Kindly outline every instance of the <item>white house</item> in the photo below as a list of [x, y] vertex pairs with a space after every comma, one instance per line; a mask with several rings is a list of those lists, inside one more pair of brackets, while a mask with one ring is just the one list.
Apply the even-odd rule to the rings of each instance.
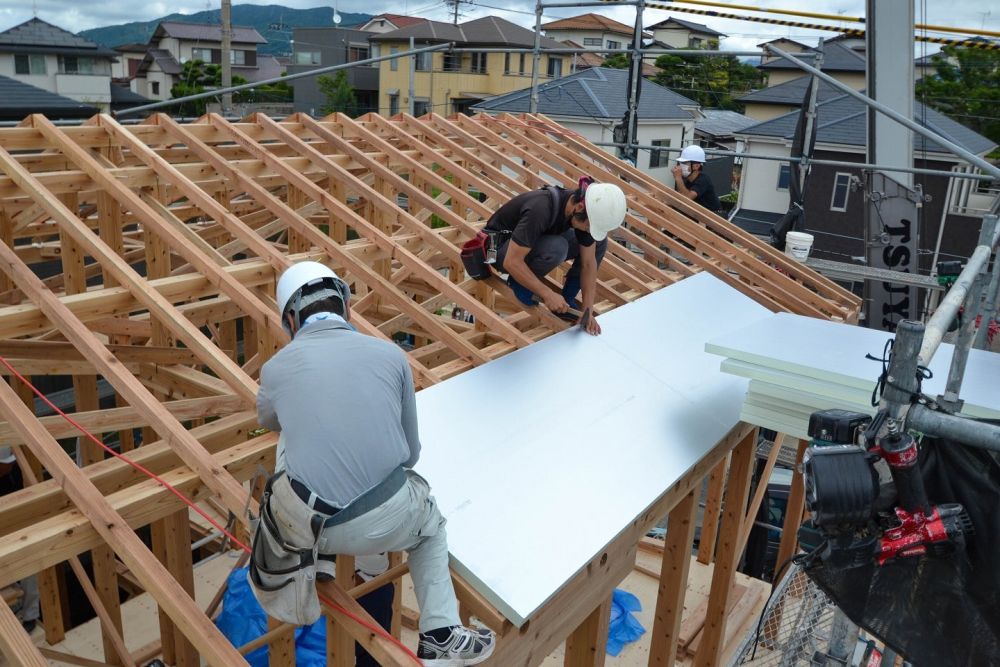
[[[581, 71], [540, 85], [538, 111], [589, 141], [597, 143], [614, 141], [613, 128], [621, 122], [627, 109], [627, 91], [629, 71], [598, 67]], [[648, 145], [678, 148], [694, 142], [694, 123], [702, 117], [697, 103], [653, 82], [643, 80], [638, 111], [638, 141], [640, 145]], [[473, 106], [471, 111], [490, 113], [521, 113], [529, 111], [530, 87], [484, 100]], [[640, 151], [637, 166], [659, 180], [672, 186], [673, 178], [669, 168], [671, 156], [667, 151]], [[609, 153], [616, 153], [615, 147], [603, 147]]]
[[[865, 254], [864, 236], [865, 202], [863, 185], [864, 170], [847, 165], [835, 166], [812, 164], [805, 187], [805, 231], [814, 235], [813, 255], [842, 262]], [[919, 235], [921, 269], [927, 271], [940, 229], [948, 229], [942, 236], [941, 257], [966, 258], [975, 244], [982, 217], [993, 199], [973, 181], [940, 175], [915, 174], [913, 179], [929, 197], [920, 210]], [[786, 162], [744, 157], [737, 208], [730, 220], [750, 233], [767, 235], [773, 225], [789, 208], [790, 165]], [[863, 103], [847, 95], [839, 95], [817, 104], [815, 159], [862, 163], [866, 161], [866, 111]], [[799, 113], [793, 112], [746, 128], [735, 134], [746, 143], [746, 153], [789, 157]], [[913, 119], [981, 157], [997, 147], [991, 140], [916, 102]], [[971, 167], [943, 148], [914, 134], [914, 167], [948, 171], [966, 171]]]
[[378, 15], [374, 16], [365, 23], [360, 25], [350, 26], [354, 30], [378, 34], [390, 32], [419, 23], [427, 20], [419, 17], [409, 16], [387, 13], [383, 13]]
[[[603, 48], [612, 49], [627, 48], [631, 45], [634, 35], [634, 28], [599, 14], [589, 13], [578, 16], [558, 20], [542, 24], [541, 27], [547, 37], [562, 42], [572, 42], [587, 48]], [[649, 34], [644, 32], [642, 37], [649, 37]]]
[[646, 28], [652, 32], [654, 40], [670, 47], [682, 49], [703, 47], [711, 41], [720, 41], [728, 35], [701, 24], [672, 17]]
[[115, 52], [37, 18], [34, 18], [0, 33], [0, 76], [10, 77], [34, 87], [107, 111], [111, 102], [111, 68], [116, 56]]

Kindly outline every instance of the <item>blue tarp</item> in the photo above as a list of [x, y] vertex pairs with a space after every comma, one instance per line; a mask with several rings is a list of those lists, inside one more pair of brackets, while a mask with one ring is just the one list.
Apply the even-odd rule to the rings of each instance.
[[615, 589], [613, 594], [609, 627], [609, 634], [606, 651], [610, 656], [618, 656], [625, 645], [635, 641], [645, 632], [645, 628], [633, 617], [632, 612], [641, 611], [641, 603], [635, 595], [620, 589]]
[[[231, 573], [227, 582], [227, 590], [223, 599], [223, 606], [216, 623], [220, 630], [234, 646], [241, 646], [263, 635], [267, 630], [267, 616], [253, 595], [247, 580], [247, 568], [240, 568]], [[296, 658], [296, 667], [326, 667], [326, 629], [322, 616], [314, 625], [297, 628], [295, 632]], [[245, 656], [251, 667], [269, 667], [268, 648], [264, 646]]]

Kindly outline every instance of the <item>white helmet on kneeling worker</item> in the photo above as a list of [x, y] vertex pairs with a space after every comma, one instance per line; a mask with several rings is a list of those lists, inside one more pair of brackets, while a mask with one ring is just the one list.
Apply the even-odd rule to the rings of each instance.
[[276, 300], [283, 326], [292, 336], [302, 325], [301, 313], [309, 306], [328, 299], [337, 304], [337, 314], [349, 320], [350, 287], [333, 270], [318, 262], [312, 261], [305, 261], [293, 265], [284, 271], [279, 278], [276, 289]]
[[617, 185], [609, 183], [594, 183], [587, 185], [584, 191], [584, 202], [589, 222], [589, 232], [594, 241], [602, 241], [606, 238], [608, 233], [622, 225], [627, 207], [625, 195], [621, 188]]

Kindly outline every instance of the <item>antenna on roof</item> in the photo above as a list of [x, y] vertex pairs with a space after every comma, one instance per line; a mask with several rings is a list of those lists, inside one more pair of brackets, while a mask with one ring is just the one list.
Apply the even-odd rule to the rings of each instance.
[[38, 15], [37, 0], [33, 0], [32, 5], [34, 19], [38, 17]]

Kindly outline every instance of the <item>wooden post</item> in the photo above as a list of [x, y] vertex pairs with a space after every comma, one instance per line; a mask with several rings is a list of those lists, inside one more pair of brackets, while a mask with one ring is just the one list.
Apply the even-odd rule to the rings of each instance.
[[22, 626], [19, 620], [7, 604], [0, 602], [0, 648], [11, 664], [21, 667], [48, 667], [48, 662], [42, 655]]
[[734, 449], [727, 488], [718, 550], [712, 580], [702, 639], [700, 646], [693, 663], [695, 667], [715, 667], [720, 663], [726, 620], [726, 614], [735, 574], [741, 555], [738, 549], [739, 536], [744, 520], [750, 475], [758, 432], [754, 428]]
[[674, 666], [690, 565], [697, 507], [697, 491], [692, 491], [669, 513], [668, 527], [661, 564], [660, 579], [649, 653], [649, 666]]
[[607, 643], [611, 608], [611, 596], [604, 601], [573, 632], [566, 640], [564, 667], [601, 667], [605, 664], [606, 648]]
[[706, 495], [706, 505], [703, 515], [697, 559], [699, 563], [708, 564], [712, 562], [715, 552], [717, 534], [722, 503], [722, 498], [725, 482], [726, 468], [728, 460], [728, 456], [720, 461], [712, 471], [709, 476]]
[[[402, 622], [401, 614], [402, 604], [402, 576], [394, 581], [394, 592], [392, 606], [392, 618], [390, 632], [391, 636], [398, 640], [401, 636]], [[391, 552], [388, 554], [390, 570], [402, 564], [402, 554], [399, 552]]]
[[[336, 623], [331, 616], [327, 614], [327, 663], [329, 667], [352, 667], [355, 662], [355, 641], [342, 624]], [[337, 558], [336, 567], [336, 585], [347, 591], [353, 587], [355, 574], [355, 557], [339, 554]]]
[[[296, 661], [295, 632], [293, 631], [279, 632], [268, 644], [268, 661], [269, 667], [295, 667]], [[286, 626], [286, 624], [274, 618], [268, 617], [268, 626], [270, 631]]]
[[[792, 483], [787, 504], [780, 543], [776, 560], [775, 567], [779, 567], [794, 555], [798, 547], [797, 531], [801, 523], [804, 507], [804, 482], [799, 468], [808, 444], [808, 440], [800, 440], [798, 444], [795, 467], [793, 474]], [[773, 583], [777, 584], [777, 577]]]

